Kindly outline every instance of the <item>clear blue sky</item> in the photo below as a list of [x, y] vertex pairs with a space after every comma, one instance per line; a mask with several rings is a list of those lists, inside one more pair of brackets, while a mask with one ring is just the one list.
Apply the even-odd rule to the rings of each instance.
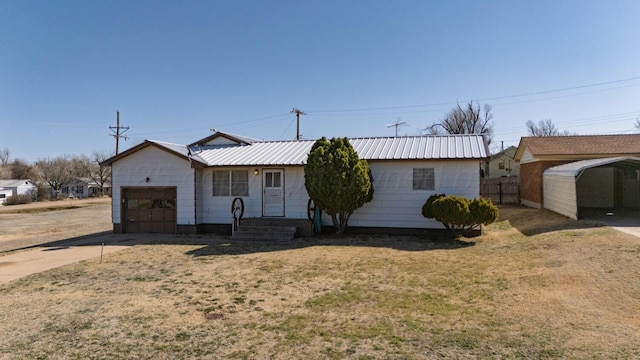
[[630, 133], [640, 112], [640, 1], [255, 1], [216, 0], [200, 1], [26, 1], [0, 0], [0, 148], [10, 148], [11, 157], [30, 161], [65, 154], [89, 154], [95, 150], [114, 150], [115, 142], [108, 127], [116, 124], [116, 110], [120, 110], [121, 124], [128, 126], [129, 140], [121, 142], [121, 151], [149, 138], [185, 144], [209, 135], [209, 128], [270, 140], [294, 139], [296, 126], [290, 110], [296, 106], [309, 114], [301, 118], [301, 132], [306, 139], [336, 136], [392, 136], [395, 129], [386, 127], [399, 119], [409, 125], [399, 128], [399, 134], [414, 134], [439, 119], [458, 102], [473, 100], [493, 105], [495, 134], [491, 150], [516, 144], [526, 133], [526, 120], [552, 119], [558, 128], [584, 134]]

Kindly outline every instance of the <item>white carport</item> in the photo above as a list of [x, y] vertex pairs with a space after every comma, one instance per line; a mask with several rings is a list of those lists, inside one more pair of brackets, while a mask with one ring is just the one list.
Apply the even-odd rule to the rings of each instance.
[[580, 217], [580, 208], [627, 208], [640, 209], [640, 186], [640, 157], [614, 157], [607, 158], [584, 160], [553, 167], [543, 171], [543, 199], [544, 207], [548, 209], [576, 220]]

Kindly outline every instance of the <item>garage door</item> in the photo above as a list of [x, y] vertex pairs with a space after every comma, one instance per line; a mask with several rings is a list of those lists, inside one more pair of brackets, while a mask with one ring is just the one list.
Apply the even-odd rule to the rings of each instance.
[[123, 201], [122, 221], [123, 227], [123, 232], [130, 233], [176, 233], [176, 220], [177, 216], [176, 205], [176, 187], [146, 187], [142, 188], [134, 187], [132, 188], [124, 188], [122, 193]]

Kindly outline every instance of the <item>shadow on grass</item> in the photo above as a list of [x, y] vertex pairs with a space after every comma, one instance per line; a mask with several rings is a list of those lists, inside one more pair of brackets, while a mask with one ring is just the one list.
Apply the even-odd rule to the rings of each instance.
[[351, 246], [394, 249], [400, 251], [452, 250], [474, 246], [475, 242], [469, 239], [452, 240], [445, 237], [424, 237], [401, 235], [346, 235], [342, 236], [332, 235], [320, 235], [315, 237], [297, 238], [289, 241], [275, 240], [271, 241], [267, 240], [248, 241], [244, 240], [233, 240], [230, 236], [210, 234], [192, 235], [150, 234], [115, 234], [110, 231], [106, 231], [50, 242], [3, 249], [0, 252], [40, 248], [46, 251], [52, 251], [70, 247], [104, 245], [132, 246], [141, 245], [179, 245], [202, 246], [199, 248], [186, 252], [187, 255], [198, 256], [236, 255], [257, 253], [285, 251], [317, 246]]
[[4, 241], [0, 243], [0, 253], [22, 250], [26, 250], [38, 248], [45, 248], [44, 251], [49, 251], [58, 250], [62, 248], [68, 248], [72, 246], [94, 245], [98, 245], [104, 242], [105, 244], [114, 242], [110, 239], [113, 232], [109, 231], [104, 231], [78, 236], [76, 237], [44, 242], [38, 238], [13, 240], [9, 241]]
[[574, 220], [569, 218], [545, 209], [537, 209], [516, 205], [500, 205], [499, 208], [500, 213], [497, 222], [508, 222], [511, 227], [515, 228], [521, 233], [527, 236], [531, 236], [549, 232], [573, 229], [585, 229], [602, 227], [607, 225], [600, 222], [592, 220]]
[[266, 241], [234, 241], [230, 239], [214, 239], [204, 247], [187, 252], [186, 254], [198, 257], [203, 256], [236, 255], [256, 253], [285, 251], [318, 246], [327, 246], [346, 247], [350, 246], [394, 249], [400, 251], [452, 250], [469, 247], [475, 245], [473, 241], [438, 239], [432, 239], [404, 236], [399, 237], [387, 235], [374, 236], [370, 235], [350, 235], [342, 237], [327, 235], [308, 238], [297, 238], [293, 240], [272, 242]]

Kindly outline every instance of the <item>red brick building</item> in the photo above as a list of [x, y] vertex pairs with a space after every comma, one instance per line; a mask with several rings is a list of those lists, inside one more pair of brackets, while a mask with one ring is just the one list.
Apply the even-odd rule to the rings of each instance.
[[522, 137], [514, 157], [520, 164], [521, 198], [521, 204], [531, 207], [541, 208], [543, 204], [543, 174], [545, 170], [551, 167], [581, 160], [616, 157], [621, 156], [635, 156], [640, 157], [640, 134], [624, 134], [620, 135], [596, 135], [574, 136], [530, 137]]

